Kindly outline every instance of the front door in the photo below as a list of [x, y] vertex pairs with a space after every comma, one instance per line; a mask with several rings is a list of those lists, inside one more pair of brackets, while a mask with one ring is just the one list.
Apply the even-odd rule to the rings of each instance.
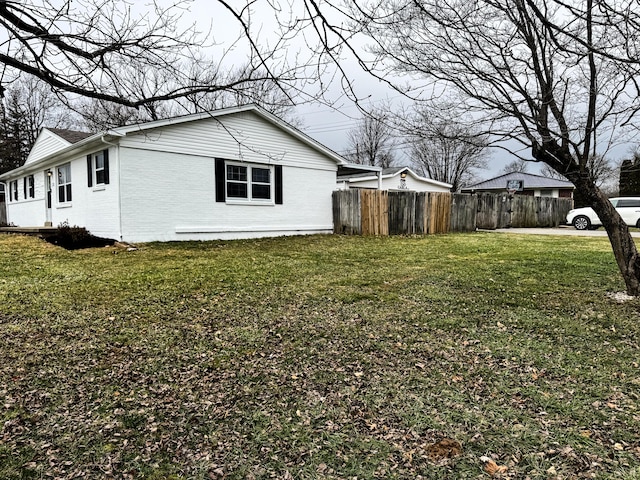
[[52, 177], [53, 173], [51, 170], [47, 170], [44, 172], [45, 178], [45, 197], [46, 217], [45, 226], [52, 226]]

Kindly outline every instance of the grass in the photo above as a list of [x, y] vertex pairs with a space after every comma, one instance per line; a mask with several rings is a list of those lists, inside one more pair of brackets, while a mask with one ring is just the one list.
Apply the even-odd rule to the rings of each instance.
[[[508, 470], [500, 478], [640, 478], [640, 429], [639, 302], [615, 303], [605, 293], [624, 290], [606, 239], [480, 233], [416, 238], [307, 237], [228, 242], [146, 244], [133, 253], [111, 248], [68, 251], [29, 237], [0, 236], [0, 479], [47, 478], [252, 479], [489, 478], [479, 457], [487, 456]], [[449, 459], [432, 454], [432, 446], [445, 437], [461, 443], [462, 453]]]

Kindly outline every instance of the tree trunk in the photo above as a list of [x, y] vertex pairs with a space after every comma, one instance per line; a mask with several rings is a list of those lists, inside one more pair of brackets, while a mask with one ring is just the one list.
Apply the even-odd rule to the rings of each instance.
[[640, 296], [640, 258], [635, 244], [628, 227], [611, 203], [590, 178], [577, 172], [572, 172], [565, 175], [576, 185], [576, 190], [585, 197], [600, 219], [608, 235], [616, 261], [625, 282], [627, 294], [635, 296]]

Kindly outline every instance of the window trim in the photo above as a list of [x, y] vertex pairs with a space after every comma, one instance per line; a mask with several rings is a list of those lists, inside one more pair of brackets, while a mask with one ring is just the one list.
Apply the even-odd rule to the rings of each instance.
[[24, 198], [27, 199], [31, 199], [35, 198], [35, 179], [33, 174], [25, 177], [24, 178]]
[[[267, 202], [263, 201], [249, 202], [246, 200], [231, 201], [230, 204], [273, 205], [284, 205], [283, 190], [283, 166], [278, 164], [254, 164], [257, 166], [265, 166], [273, 168], [272, 183], [272, 202]], [[215, 199], [215, 203], [227, 203], [226, 192], [226, 162], [244, 165], [253, 165], [242, 162], [216, 157], [214, 160], [214, 177]]]
[[9, 187], [10, 200], [11, 202], [18, 201], [18, 179], [11, 181]]
[[[109, 173], [109, 149], [104, 149], [87, 155], [87, 184], [89, 188], [95, 187], [96, 190], [100, 190], [104, 189], [104, 186], [110, 184]], [[102, 156], [103, 163], [103, 167], [100, 169], [97, 168], [97, 161], [100, 156]], [[98, 181], [98, 173], [102, 172], [102, 181]]]
[[[224, 161], [224, 188], [226, 203], [235, 204], [275, 205], [275, 182], [274, 180], [275, 174], [273, 165], [247, 163], [232, 161]], [[228, 179], [228, 167], [240, 167], [246, 169], [246, 181]], [[242, 184], [246, 185], [247, 195], [246, 197], [229, 196], [229, 183]], [[253, 185], [269, 185], [269, 198], [254, 198], [253, 193]], [[254, 182], [253, 177], [253, 168], [269, 171], [269, 183], [263, 182]]]
[[[61, 165], [56, 166], [57, 184], [57, 199], [59, 205], [69, 205], [72, 200], [72, 187], [71, 166], [71, 162], [66, 163]], [[61, 170], [64, 168], [68, 168], [68, 178], [66, 183], [62, 183], [61, 180], [62, 175]], [[63, 201], [61, 195], [61, 194], [62, 190], [65, 193]], [[64, 186], [64, 190], [60, 189]]]

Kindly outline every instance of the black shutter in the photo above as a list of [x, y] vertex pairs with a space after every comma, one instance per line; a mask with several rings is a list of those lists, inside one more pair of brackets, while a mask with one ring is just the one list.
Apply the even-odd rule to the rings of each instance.
[[109, 150], [105, 149], [103, 153], [104, 163], [104, 182], [105, 184], [109, 184]]
[[215, 161], [215, 191], [216, 202], [226, 202], [225, 189], [225, 183], [226, 179], [225, 172], [225, 163], [224, 159], [216, 158]]
[[87, 156], [87, 169], [88, 187], [92, 187], [93, 183], [93, 176], [92, 159], [92, 155], [90, 154], [88, 155]]
[[280, 205], [283, 204], [283, 186], [282, 169], [282, 165], [275, 165], [275, 203]]
[[27, 199], [27, 177], [24, 177], [23, 180], [23, 198], [26, 199]]

